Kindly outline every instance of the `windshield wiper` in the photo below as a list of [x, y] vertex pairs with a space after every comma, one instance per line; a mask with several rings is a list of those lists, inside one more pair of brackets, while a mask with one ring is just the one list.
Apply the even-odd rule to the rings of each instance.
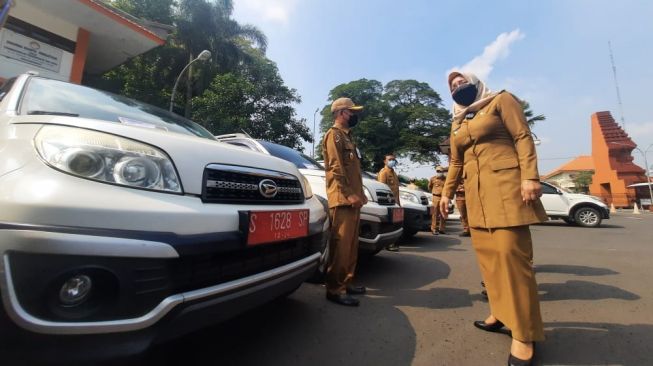
[[34, 110], [27, 111], [26, 115], [49, 115], [62, 116], [79, 117], [79, 114], [73, 113], [55, 111], [35, 110]]

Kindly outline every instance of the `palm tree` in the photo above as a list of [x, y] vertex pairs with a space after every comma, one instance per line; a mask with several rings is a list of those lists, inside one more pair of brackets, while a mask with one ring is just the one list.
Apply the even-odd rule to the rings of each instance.
[[[189, 71], [186, 88], [186, 115], [190, 115], [190, 107], [189, 103], [193, 93], [199, 94], [208, 87], [212, 80], [214, 75], [231, 71], [237, 68], [238, 64], [242, 62], [249, 63], [251, 60], [246, 47], [256, 46], [264, 54], [267, 46], [267, 39], [263, 32], [251, 25], [242, 25], [231, 18], [233, 11], [233, 0], [210, 1], [206, 0], [180, 0], [179, 9], [175, 22], [177, 30], [174, 36], [174, 41], [186, 51], [186, 56], [178, 67], [180, 71], [190, 59], [191, 60], [203, 50], [208, 48], [212, 53], [212, 61], [198, 66], [199, 71], [194, 75]], [[196, 78], [199, 82], [191, 89], [192, 78]]]
[[530, 128], [531, 127], [536, 123], [534, 122], [542, 121], [546, 120], [546, 117], [542, 114], [534, 116], [534, 112], [530, 109], [530, 104], [524, 100], [520, 101], [528, 124]]

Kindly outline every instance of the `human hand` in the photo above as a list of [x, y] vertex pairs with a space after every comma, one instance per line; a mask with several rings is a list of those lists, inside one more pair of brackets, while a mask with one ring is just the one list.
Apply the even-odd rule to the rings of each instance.
[[348, 202], [350, 203], [352, 207], [357, 208], [359, 208], [363, 206], [364, 204], [360, 197], [358, 195], [354, 194], [347, 197]]
[[521, 184], [521, 193], [523, 201], [528, 204], [536, 200], [542, 196], [541, 183], [537, 180], [523, 180]]
[[439, 203], [439, 208], [441, 216], [445, 219], [448, 217], [448, 209], [450, 200], [448, 197], [444, 196], [442, 196]]

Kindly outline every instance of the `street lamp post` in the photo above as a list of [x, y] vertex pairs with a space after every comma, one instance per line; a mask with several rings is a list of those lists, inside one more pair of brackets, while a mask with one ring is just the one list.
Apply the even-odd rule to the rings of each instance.
[[313, 125], [313, 140], [312, 155], [311, 155], [314, 159], [315, 155], [315, 149], [316, 131], [316, 115], [319, 111], [319, 107], [315, 110], [314, 114]]
[[178, 76], [175, 82], [172, 90], [169, 108], [170, 113], [171, 112], [173, 111], [174, 99], [179, 80], [183, 74], [194, 62], [199, 61], [204, 61], [208, 60], [211, 56], [211, 52], [207, 50], [203, 50], [198, 56], [198, 57], [193, 60], [186, 65], [182, 70]]
[[[646, 148], [646, 150], [641, 150], [639, 147], [635, 146], [634, 147], [634, 149], [638, 150], [642, 155], [644, 159], [646, 178], [647, 176], [647, 183], [649, 191], [650, 199], [649, 207], [653, 205], [653, 189], [651, 186], [650, 168], [648, 164], [647, 158], [647, 154], [649, 150], [653, 147], [653, 143]], [[616, 142], [611, 142], [611, 144], [620, 145], [628, 147], [633, 147], [632, 145], [625, 144]]]

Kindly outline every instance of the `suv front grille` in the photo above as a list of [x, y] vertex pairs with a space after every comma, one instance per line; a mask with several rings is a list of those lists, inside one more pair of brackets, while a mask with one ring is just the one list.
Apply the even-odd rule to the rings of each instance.
[[211, 164], [205, 170], [204, 175], [202, 201], [209, 203], [225, 203], [292, 204], [304, 202], [304, 196], [300, 182], [297, 177], [290, 174], [262, 169], [215, 164]]
[[429, 201], [428, 203], [428, 198], [426, 196], [422, 195], [420, 199], [422, 205], [428, 205]]
[[395, 203], [395, 199], [393, 193], [388, 191], [382, 190], [377, 190], [376, 195], [377, 193], [377, 200], [379, 205], [387, 205], [387, 206], [396, 204]]

